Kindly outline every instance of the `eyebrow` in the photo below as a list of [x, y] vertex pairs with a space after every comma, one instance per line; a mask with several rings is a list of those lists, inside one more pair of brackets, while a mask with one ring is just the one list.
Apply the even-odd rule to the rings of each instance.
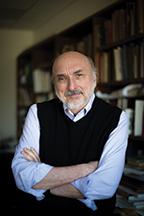
[[[56, 74], [55, 77], [65, 76], [65, 73], [58, 73], [60, 74]], [[79, 69], [77, 70], [72, 73], [77, 74], [83, 71], [82, 70], [82, 69]]]
[[55, 77], [64, 76], [66, 75], [63, 73], [60, 74], [56, 74]]
[[80, 70], [76, 70], [74, 73], [74, 74], [78, 74], [78, 73], [82, 72], [82, 69], [78, 69]]

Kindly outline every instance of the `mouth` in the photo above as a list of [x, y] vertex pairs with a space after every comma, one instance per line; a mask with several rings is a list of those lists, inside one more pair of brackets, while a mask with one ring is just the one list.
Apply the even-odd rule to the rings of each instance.
[[81, 95], [81, 93], [76, 93], [78, 94], [73, 94], [66, 96], [69, 98], [75, 98], [75, 99], [80, 97]]
[[73, 97], [81, 95], [83, 93], [81, 91], [76, 89], [77, 90], [69, 90], [65, 92], [65, 96], [67, 97], [71, 96], [69, 97], [73, 96], [71, 97], [75, 96]]

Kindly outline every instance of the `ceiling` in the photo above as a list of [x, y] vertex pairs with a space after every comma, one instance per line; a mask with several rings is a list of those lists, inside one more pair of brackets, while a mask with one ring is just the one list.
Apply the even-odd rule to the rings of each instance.
[[74, 3], [77, 0], [0, 0], [0, 28], [24, 29], [30, 30], [34, 30], [42, 25], [46, 22], [47, 22], [59, 13], [60, 13], [67, 7]]

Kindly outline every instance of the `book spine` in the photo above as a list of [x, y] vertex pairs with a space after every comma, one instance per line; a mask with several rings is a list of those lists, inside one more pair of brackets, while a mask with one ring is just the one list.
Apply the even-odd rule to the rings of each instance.
[[136, 100], [135, 103], [135, 110], [134, 125], [134, 135], [136, 136], [140, 136], [142, 135], [143, 127], [144, 110], [144, 100]]

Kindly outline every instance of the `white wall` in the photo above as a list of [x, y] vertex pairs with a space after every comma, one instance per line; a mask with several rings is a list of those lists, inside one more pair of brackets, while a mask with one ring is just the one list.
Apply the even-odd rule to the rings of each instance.
[[48, 37], [49, 36], [53, 35], [73, 25], [94, 14], [98, 11], [113, 3], [117, 1], [118, 0], [76, 0], [78, 1], [74, 1], [74, 3], [66, 7], [65, 10], [60, 13], [48, 22], [42, 26], [34, 32], [34, 38], [35, 42], [38, 42]]
[[33, 33], [29, 31], [25, 31], [5, 30], [0, 30], [0, 139], [3, 139], [10, 136], [14, 136], [15, 138], [16, 132], [16, 59], [19, 54], [33, 43]]

